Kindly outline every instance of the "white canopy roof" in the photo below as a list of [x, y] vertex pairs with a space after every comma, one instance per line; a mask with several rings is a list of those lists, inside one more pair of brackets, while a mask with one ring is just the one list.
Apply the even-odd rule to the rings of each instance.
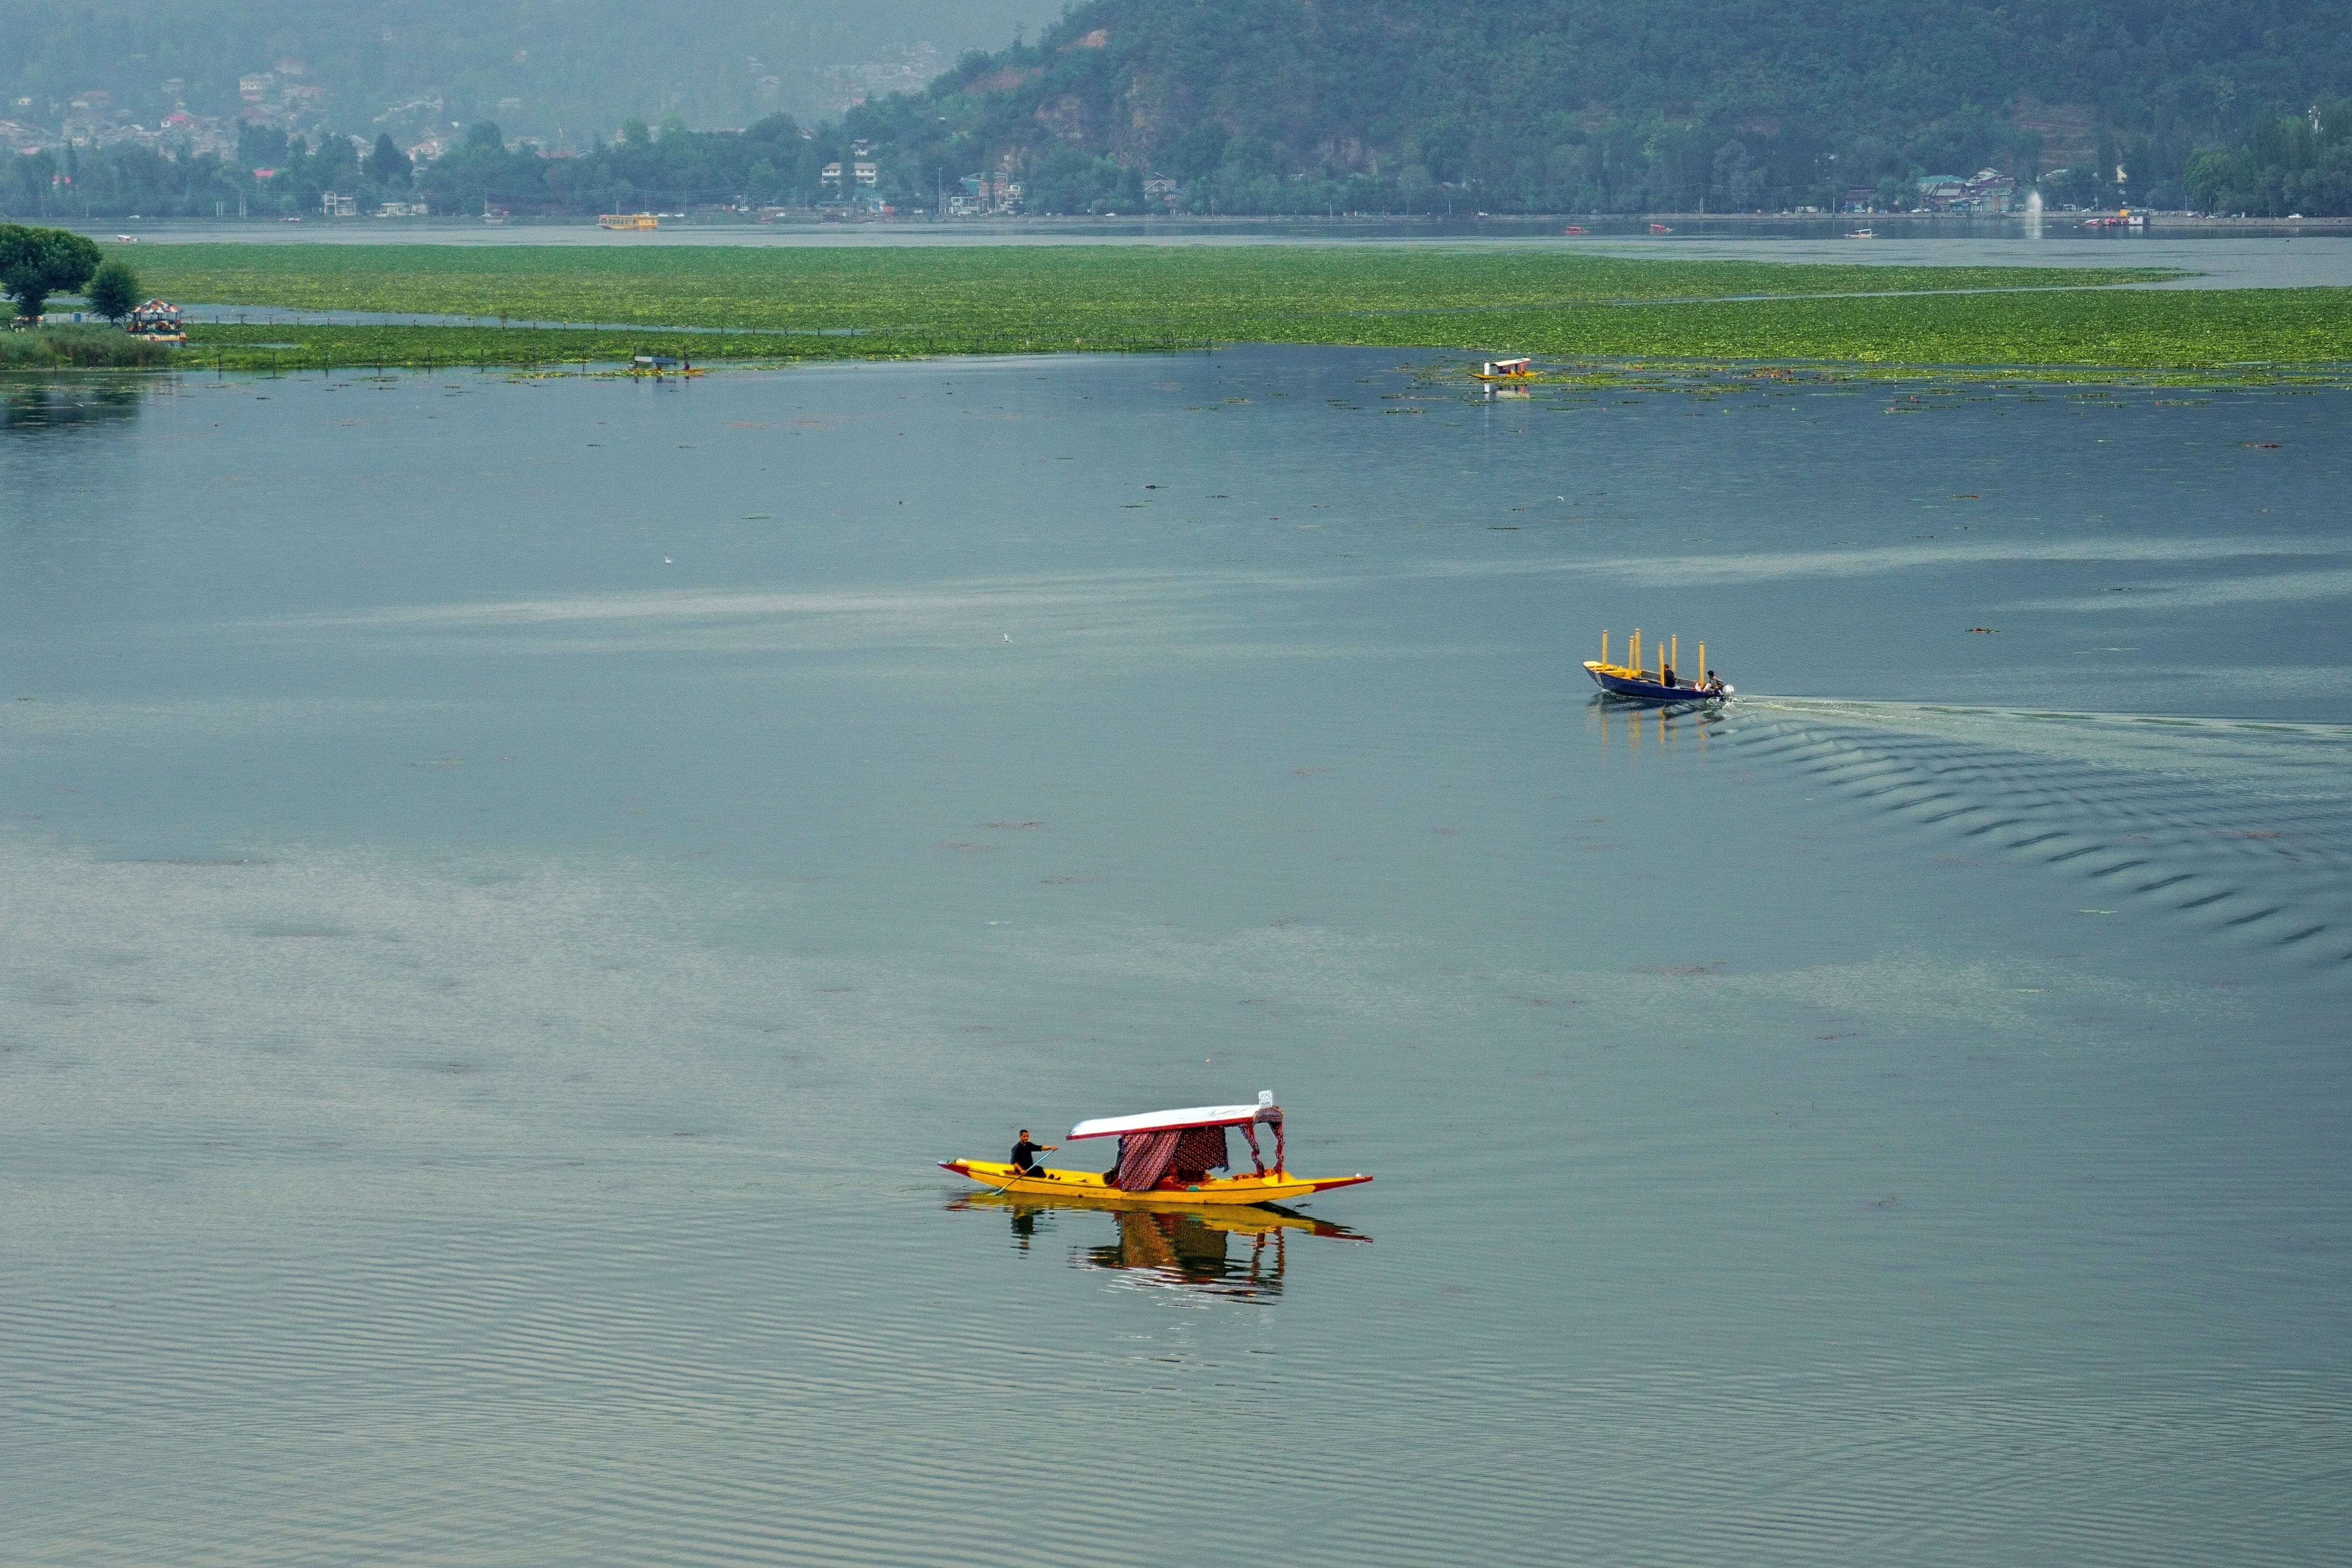
[[1261, 1091], [1256, 1104], [1195, 1107], [1089, 1120], [1076, 1124], [1067, 1136], [1070, 1140], [1197, 1127], [1232, 1125], [1280, 1118], [1280, 1112], [1271, 1091]]

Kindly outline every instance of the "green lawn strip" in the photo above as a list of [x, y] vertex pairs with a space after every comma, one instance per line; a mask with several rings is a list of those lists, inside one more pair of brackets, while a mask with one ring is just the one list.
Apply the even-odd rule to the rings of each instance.
[[1573, 302], [1939, 289], [2085, 287], [2171, 276], [2153, 269], [1888, 267], [1625, 258], [1559, 251], [1463, 251], [1431, 247], [834, 247], [194, 245], [153, 247], [140, 258], [143, 287], [181, 301], [562, 321], [811, 331], [841, 329], [1070, 337], [1141, 330], [1223, 341], [1264, 338], [1271, 326], [1303, 315], [1550, 307]]

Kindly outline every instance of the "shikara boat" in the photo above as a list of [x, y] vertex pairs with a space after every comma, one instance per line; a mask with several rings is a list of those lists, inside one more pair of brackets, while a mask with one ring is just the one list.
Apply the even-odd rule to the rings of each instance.
[[1641, 630], [1634, 629], [1624, 665], [1610, 661], [1610, 633], [1603, 631], [1601, 659], [1583, 661], [1583, 668], [1604, 693], [1623, 699], [1655, 703], [1721, 703], [1735, 692], [1731, 686], [1711, 679], [1704, 643], [1699, 643], [1699, 680], [1684, 679], [1675, 668], [1679, 639], [1673, 637], [1653, 648], [1658, 659], [1655, 670], [1644, 667]]
[[1482, 371], [1472, 373], [1481, 382], [1496, 383], [1524, 382], [1534, 378], [1533, 358], [1525, 356], [1485, 362]]
[[[1071, 1130], [1067, 1141], [1116, 1136], [1118, 1159], [1104, 1173], [1044, 1168], [1026, 1173], [1008, 1163], [971, 1160], [939, 1161], [940, 1167], [1003, 1194], [1063, 1200], [1112, 1200], [1187, 1207], [1291, 1203], [1373, 1179], [1365, 1173], [1320, 1178], [1296, 1176], [1286, 1170], [1283, 1114], [1270, 1091], [1262, 1091], [1256, 1104], [1196, 1107], [1084, 1121]], [[1228, 1167], [1227, 1130], [1239, 1127], [1248, 1146], [1253, 1172], [1247, 1174], [1212, 1174]], [[1255, 1129], [1261, 1122], [1274, 1130], [1276, 1146], [1272, 1170], [1265, 1164]]]

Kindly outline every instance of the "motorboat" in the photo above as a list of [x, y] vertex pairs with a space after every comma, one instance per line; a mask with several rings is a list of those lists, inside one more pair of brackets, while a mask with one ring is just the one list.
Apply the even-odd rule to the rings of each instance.
[[1582, 662], [1587, 673], [1606, 695], [1651, 703], [1721, 703], [1733, 695], [1734, 688], [1711, 678], [1704, 642], [1698, 644], [1700, 680], [1685, 680], [1677, 672], [1678, 638], [1673, 637], [1653, 647], [1657, 667], [1654, 669], [1645, 667], [1642, 634], [1636, 627], [1631, 638], [1624, 664], [1611, 661], [1609, 632], [1603, 630], [1601, 658]]
[[[1105, 1200], [1190, 1207], [1294, 1203], [1335, 1189], [1371, 1181], [1365, 1173], [1329, 1177], [1298, 1177], [1286, 1170], [1284, 1117], [1271, 1091], [1261, 1091], [1255, 1104], [1193, 1107], [1082, 1121], [1072, 1128], [1066, 1142], [1116, 1136], [1118, 1155], [1109, 1170], [1102, 1173], [1038, 1167], [1026, 1170], [1008, 1163], [962, 1159], [940, 1161], [939, 1166], [999, 1194], [1062, 1201]], [[1246, 1143], [1253, 1170], [1247, 1174], [1230, 1173], [1228, 1131], [1238, 1128]], [[1273, 1130], [1276, 1145], [1272, 1168], [1265, 1163], [1256, 1130], [1261, 1124]]]

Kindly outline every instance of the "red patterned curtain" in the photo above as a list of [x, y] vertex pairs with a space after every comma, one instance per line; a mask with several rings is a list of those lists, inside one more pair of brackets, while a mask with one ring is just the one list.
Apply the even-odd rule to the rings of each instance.
[[1220, 1126], [1192, 1128], [1184, 1131], [1172, 1163], [1173, 1174], [1180, 1183], [1200, 1182], [1212, 1170], [1224, 1167], [1227, 1163], [1227, 1143], [1225, 1128]]
[[1183, 1133], [1180, 1129], [1128, 1134], [1120, 1139], [1116, 1183], [1122, 1191], [1144, 1192], [1157, 1185], [1172, 1166]]

